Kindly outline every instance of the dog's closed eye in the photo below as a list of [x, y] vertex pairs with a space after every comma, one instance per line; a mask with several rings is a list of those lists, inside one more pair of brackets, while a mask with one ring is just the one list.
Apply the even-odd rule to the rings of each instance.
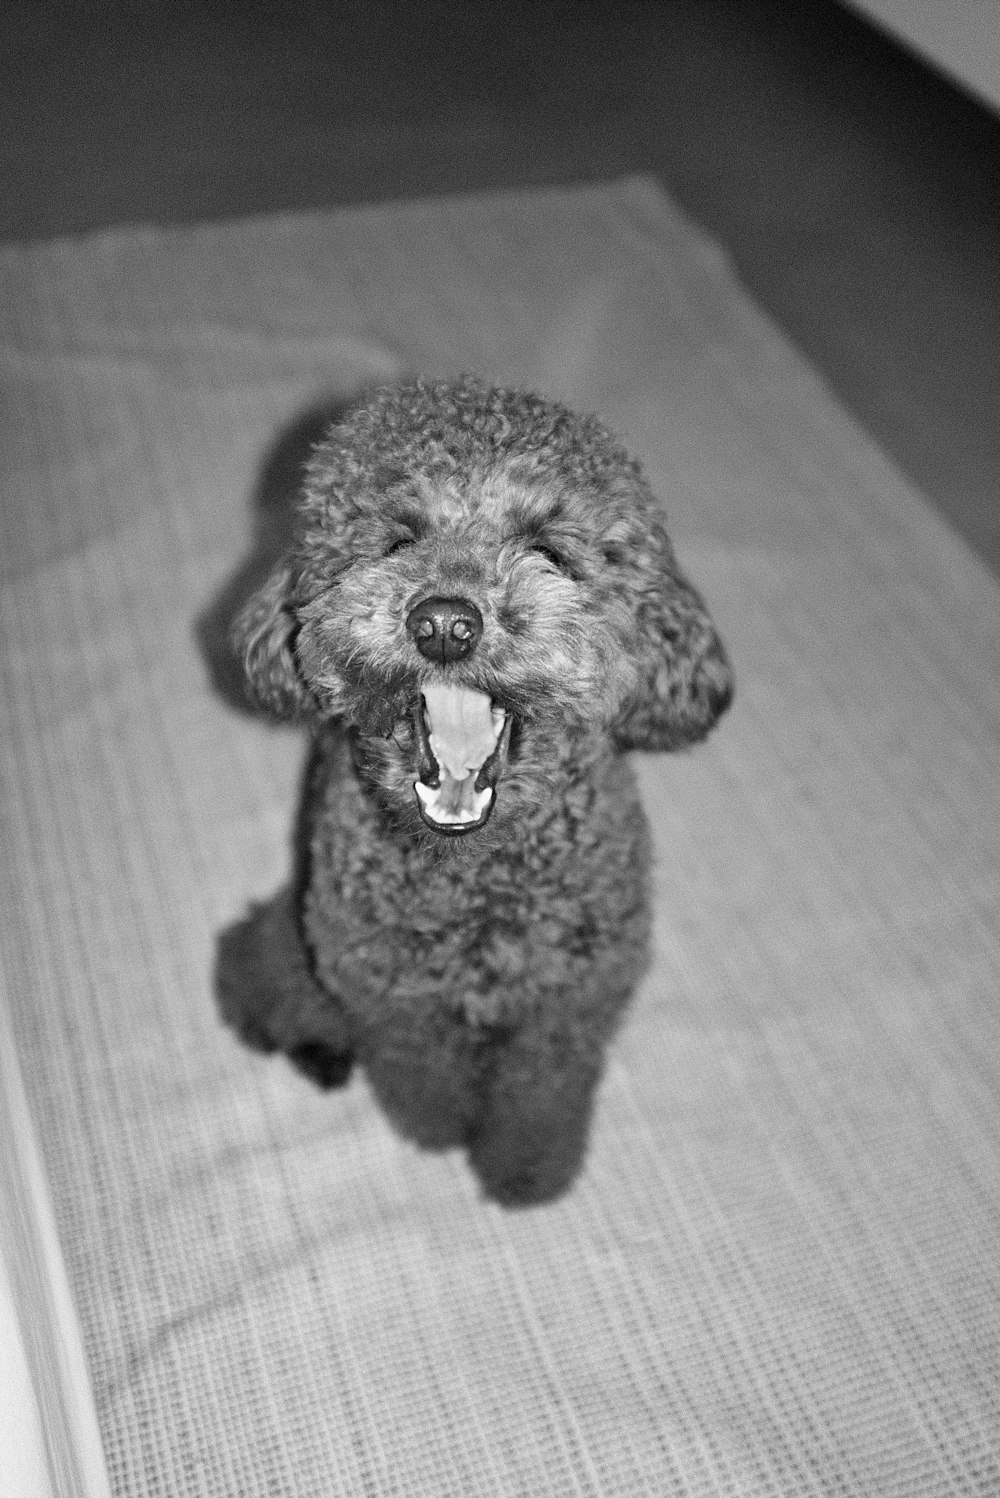
[[415, 537], [409, 534], [400, 534], [394, 538], [383, 548], [382, 557], [386, 559], [414, 545]]
[[529, 548], [531, 553], [544, 559], [553, 569], [574, 580], [579, 579], [579, 573], [563, 550], [554, 545], [548, 539], [532, 538]]

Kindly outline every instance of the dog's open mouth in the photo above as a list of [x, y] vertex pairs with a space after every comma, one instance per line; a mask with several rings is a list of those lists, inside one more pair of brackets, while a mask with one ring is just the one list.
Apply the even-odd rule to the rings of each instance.
[[488, 695], [475, 689], [443, 684], [427, 684], [414, 714], [419, 758], [418, 777], [414, 784], [419, 809], [424, 822], [437, 832], [452, 835], [476, 830], [484, 825], [493, 809], [496, 784], [509, 743], [511, 718], [504, 710], [494, 705]]

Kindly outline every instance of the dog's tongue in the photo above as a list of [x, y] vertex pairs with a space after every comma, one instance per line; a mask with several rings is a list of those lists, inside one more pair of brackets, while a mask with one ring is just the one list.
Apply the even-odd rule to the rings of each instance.
[[489, 695], [472, 689], [440, 684], [428, 684], [423, 689], [428, 723], [430, 747], [439, 765], [454, 780], [461, 781], [480, 768], [493, 752], [504, 720], [502, 711], [493, 709]]

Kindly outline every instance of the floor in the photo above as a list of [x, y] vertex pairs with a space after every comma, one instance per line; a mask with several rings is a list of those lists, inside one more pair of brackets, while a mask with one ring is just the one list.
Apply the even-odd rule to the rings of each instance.
[[816, 364], [852, 411], [1000, 574], [1000, 121], [832, 0], [346, 0], [296, 0], [270, 5], [217, 0], [6, 0], [0, 19], [0, 240], [26, 240], [136, 221], [170, 222], [406, 196], [600, 178], [647, 169], [727, 247], [747, 287]]

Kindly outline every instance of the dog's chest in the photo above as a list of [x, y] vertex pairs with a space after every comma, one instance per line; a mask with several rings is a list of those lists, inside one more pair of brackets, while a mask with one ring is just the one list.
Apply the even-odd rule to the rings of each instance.
[[446, 1013], [477, 1025], [516, 1024], [526, 1010], [540, 1005], [589, 1004], [596, 987], [618, 986], [614, 974], [640, 967], [645, 943], [645, 825], [628, 775], [620, 796], [610, 797], [590, 835], [569, 842], [564, 829], [553, 847], [534, 839], [477, 857], [436, 858], [407, 842], [368, 837], [365, 828], [347, 827], [328, 801], [318, 827], [306, 907], [307, 930], [320, 978], [355, 1014]]
[[402, 989], [412, 996], [451, 995], [479, 1010], [486, 993], [523, 986], [532, 972], [561, 959], [551, 956], [573, 947], [573, 933], [587, 921], [572, 898], [560, 898], [560, 919], [552, 921], [550, 880], [532, 879], [523, 864], [508, 859], [502, 865], [446, 864], [403, 854], [382, 844], [369, 859], [362, 848], [330, 845], [314, 865], [306, 912], [313, 944], [322, 948], [352, 991]]

